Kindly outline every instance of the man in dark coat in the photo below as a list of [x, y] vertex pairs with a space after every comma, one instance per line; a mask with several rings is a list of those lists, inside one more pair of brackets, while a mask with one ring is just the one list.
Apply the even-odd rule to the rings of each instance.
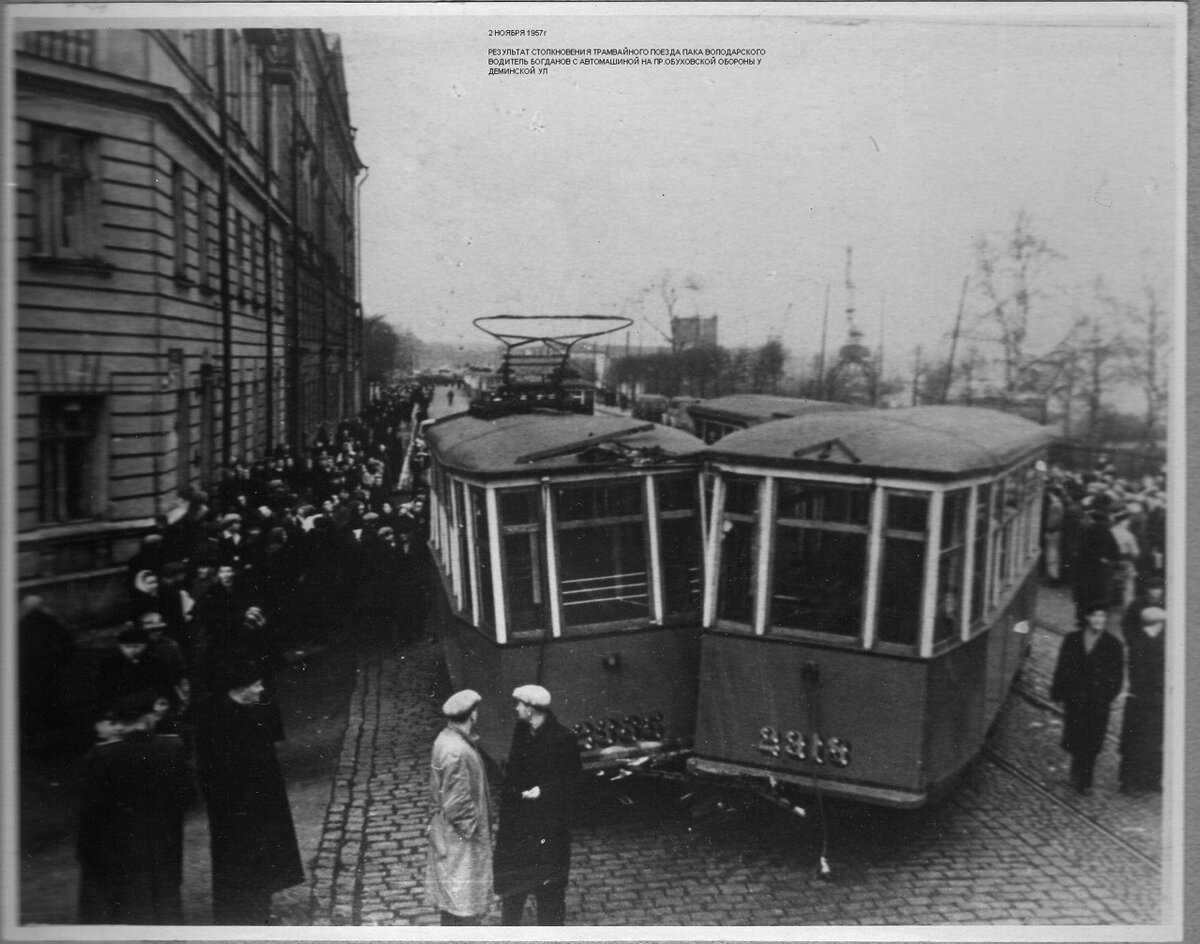
[[1165, 675], [1165, 633], [1166, 611], [1159, 606], [1145, 605], [1137, 612], [1138, 625], [1125, 628], [1128, 664], [1128, 690], [1124, 708], [1120, 747], [1121, 759], [1119, 774], [1121, 793], [1132, 793], [1162, 790]]
[[513, 691], [518, 719], [501, 787], [498, 830], [493, 863], [495, 891], [502, 899], [502, 925], [519, 925], [527, 895], [535, 895], [538, 925], [563, 925], [565, 920], [565, 897], [570, 861], [570, 818], [582, 774], [577, 738], [557, 721], [550, 709], [550, 692], [538, 685], [522, 685]]
[[244, 662], [222, 667], [220, 690], [206, 705], [200, 724], [197, 745], [198, 769], [208, 811], [212, 865], [214, 923], [224, 925], [266, 925], [269, 921], [273, 893], [303, 882], [304, 874], [285, 783], [268, 729], [256, 716], [263, 710], [258, 704], [263, 692], [261, 669], [255, 662]]
[[76, 646], [74, 637], [62, 623], [45, 609], [42, 597], [30, 595], [21, 599], [18, 633], [19, 695], [19, 725], [22, 747], [34, 753], [40, 753], [50, 748], [53, 734], [65, 724], [67, 714], [61, 674], [75, 656]]
[[1084, 619], [1083, 607], [1096, 602], [1108, 602], [1111, 594], [1111, 575], [1121, 553], [1112, 534], [1107, 514], [1096, 508], [1089, 513], [1079, 536], [1073, 578], [1073, 594], [1077, 609], [1077, 619]]
[[1094, 603], [1083, 607], [1082, 628], [1064, 637], [1052, 681], [1051, 700], [1062, 703], [1064, 709], [1063, 748], [1071, 757], [1071, 783], [1080, 793], [1090, 796], [1096, 759], [1103, 747], [1108, 726], [1111, 703], [1121, 690], [1124, 673], [1124, 652], [1120, 641], [1106, 631], [1108, 613], [1105, 603]]
[[180, 888], [182, 877], [183, 817], [195, 791], [186, 749], [178, 735], [155, 734], [157, 692], [145, 690], [121, 697], [113, 704], [103, 739], [84, 757], [77, 855], [81, 868], [79, 916], [80, 923], [177, 925], [182, 923]]

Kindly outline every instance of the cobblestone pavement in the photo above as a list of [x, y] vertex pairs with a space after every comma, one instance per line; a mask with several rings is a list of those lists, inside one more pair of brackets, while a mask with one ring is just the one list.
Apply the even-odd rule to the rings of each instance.
[[[1034, 700], [1014, 698], [1004, 714], [988, 750], [949, 799], [927, 810], [900, 812], [830, 802], [801, 818], [753, 799], [686, 803], [676, 782], [632, 780], [591, 786], [576, 828], [567, 922], [578, 925], [927, 925], [948, 924], [1112, 925], [1160, 923], [1161, 798], [1117, 795], [1115, 746], [1102, 757], [1093, 797], [1077, 797], [1066, 788], [1059, 718]], [[312, 876], [308, 906], [280, 919], [314, 925], [432, 925], [439, 919], [423, 897], [428, 749], [442, 722], [436, 710], [443, 693], [435, 644], [430, 640], [363, 660], [336, 782]], [[1043, 693], [1060, 637], [1039, 629], [1024, 684], [1033, 694]], [[1046, 622], [1061, 618], [1061, 594], [1047, 590]], [[823, 849], [832, 869], [828, 880], [817, 873]]]

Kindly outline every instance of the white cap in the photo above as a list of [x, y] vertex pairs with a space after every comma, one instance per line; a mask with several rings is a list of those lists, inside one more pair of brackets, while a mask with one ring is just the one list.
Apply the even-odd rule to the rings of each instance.
[[475, 690], [467, 689], [455, 693], [448, 698], [442, 707], [443, 714], [448, 717], [457, 717], [467, 714], [482, 701], [482, 697]]
[[514, 689], [512, 697], [516, 700], [538, 709], [548, 709], [551, 703], [551, 696], [548, 690], [541, 686], [532, 684], [527, 684]]

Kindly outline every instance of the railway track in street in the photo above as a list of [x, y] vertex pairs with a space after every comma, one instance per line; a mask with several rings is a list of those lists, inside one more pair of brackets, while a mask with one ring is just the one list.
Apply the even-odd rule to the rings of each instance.
[[1003, 771], [1071, 813], [1074, 818], [1101, 834], [1109, 841], [1118, 845], [1128, 853], [1161, 874], [1162, 867], [1161, 856], [1151, 854], [1121, 834], [1104, 821], [1109, 817], [1084, 810], [1080, 804], [1072, 801], [1044, 784], [1038, 777], [1010, 758], [991, 747], [985, 747], [982, 757]]

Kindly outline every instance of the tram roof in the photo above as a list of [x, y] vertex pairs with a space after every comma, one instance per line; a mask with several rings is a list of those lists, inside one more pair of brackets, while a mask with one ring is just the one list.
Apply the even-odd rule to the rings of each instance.
[[987, 409], [957, 406], [928, 406], [897, 409], [865, 409], [848, 412], [815, 412], [801, 417], [775, 420], [729, 434], [708, 448], [708, 455], [716, 459], [802, 469], [941, 478], [984, 473], [1004, 467], [1045, 446], [1055, 438], [1051, 430], [1019, 417]]
[[701, 401], [688, 405], [688, 412], [694, 416], [699, 415], [712, 419], [739, 422], [761, 423], [775, 419], [805, 415], [816, 412], [862, 410], [862, 406], [847, 403], [781, 396], [757, 394], [734, 394]]
[[[444, 467], [460, 472], [492, 477], [628, 465], [636, 458], [653, 451], [662, 460], [683, 459], [699, 455], [705, 444], [685, 431], [607, 413], [591, 415], [542, 410], [526, 413], [518, 413], [487, 419], [460, 412], [441, 419], [428, 426], [423, 434], [430, 451]], [[583, 459], [590, 446], [610, 445], [624, 453], [624, 458], [616, 454]]]

